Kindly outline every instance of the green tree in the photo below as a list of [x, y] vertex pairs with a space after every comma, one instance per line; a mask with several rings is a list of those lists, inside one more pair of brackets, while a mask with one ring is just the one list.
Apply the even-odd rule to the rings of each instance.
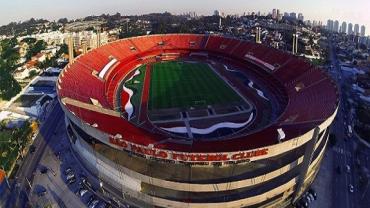
[[2, 68], [0, 68], [0, 97], [5, 100], [9, 100], [21, 91], [21, 88], [19, 84], [13, 77], [9, 72]]
[[29, 60], [34, 56], [38, 54], [40, 52], [46, 48], [47, 44], [43, 40], [39, 40], [33, 44], [32, 43], [29, 47], [29, 49], [26, 55], [26, 59]]

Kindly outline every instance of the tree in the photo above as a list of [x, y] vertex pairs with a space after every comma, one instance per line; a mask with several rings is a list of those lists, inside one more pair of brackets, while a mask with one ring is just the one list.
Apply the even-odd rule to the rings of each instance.
[[16, 38], [11, 38], [13, 39], [7, 39], [0, 42], [0, 49], [1, 47], [0, 54], [0, 67], [9, 72], [12, 72], [16, 67], [16, 65], [19, 59], [19, 53], [17, 49], [15, 47], [18, 43]]
[[30, 45], [29, 48], [29, 49], [25, 57], [26, 57], [27, 60], [29, 60], [34, 56], [38, 54], [40, 52], [46, 48], [47, 44], [43, 40], [39, 40], [35, 43]]
[[22, 42], [26, 43], [30, 45], [30, 44], [34, 44], [37, 40], [36, 39], [31, 37], [26, 37], [28, 38], [24, 38], [21, 42]]
[[9, 72], [2, 68], [0, 68], [0, 97], [5, 100], [9, 100], [21, 91], [21, 88], [19, 84], [12, 76]]
[[68, 23], [68, 19], [66, 18], [62, 18], [57, 21], [57, 22], [61, 24], [65, 24]]

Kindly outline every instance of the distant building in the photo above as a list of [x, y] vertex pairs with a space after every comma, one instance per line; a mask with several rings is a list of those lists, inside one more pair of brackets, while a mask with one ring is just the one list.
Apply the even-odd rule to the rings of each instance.
[[295, 12], [291, 12], [289, 16], [291, 17], [289, 18], [296, 19], [297, 19], [297, 16]]
[[215, 10], [213, 15], [216, 16], [220, 16], [220, 12], [217, 10]]
[[350, 23], [348, 25], [348, 34], [351, 35], [353, 34], [353, 25], [354, 24]]
[[318, 22], [315, 20], [313, 20], [312, 25], [314, 27], [318, 26]]
[[343, 22], [341, 28], [341, 32], [343, 33], [347, 33], [347, 23], [345, 22]]
[[303, 21], [304, 21], [304, 17], [302, 13], [299, 13], [298, 16], [298, 20]]
[[361, 33], [360, 31], [361, 37], [365, 37], [365, 31], [366, 29], [364, 25], [362, 25], [361, 28]]
[[46, 55], [42, 53], [39, 53], [34, 56], [32, 58], [33, 61], [44, 62], [46, 59]]
[[358, 35], [360, 31], [359, 30], [359, 26], [360, 25], [356, 24], [354, 26], [354, 34], [357, 35]]
[[337, 19], [334, 23], [333, 30], [334, 32], [338, 32], [339, 30], [339, 22]]
[[332, 31], [334, 30], [334, 24], [333, 20], [328, 20], [327, 23], [327, 30]]
[[276, 17], [279, 22], [282, 18], [282, 14], [281, 14], [279, 9], [277, 9], [277, 17]]
[[289, 13], [288, 12], [284, 12], [284, 17], [289, 17]]
[[277, 10], [275, 9], [273, 9], [272, 13], [272, 17], [273, 19], [277, 19]]

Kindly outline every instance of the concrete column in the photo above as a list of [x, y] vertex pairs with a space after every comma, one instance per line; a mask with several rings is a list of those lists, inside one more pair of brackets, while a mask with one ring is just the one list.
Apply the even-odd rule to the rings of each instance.
[[315, 149], [315, 145], [318, 139], [320, 131], [320, 128], [318, 127], [317, 126], [314, 130], [314, 131], [311, 141], [310, 139], [306, 145], [303, 161], [300, 168], [300, 173], [298, 177], [298, 181], [294, 192], [293, 194], [292, 203], [295, 203], [298, 199], [302, 190], [304, 183], [305, 178], [306, 178], [309, 167], [312, 160], [313, 154]]

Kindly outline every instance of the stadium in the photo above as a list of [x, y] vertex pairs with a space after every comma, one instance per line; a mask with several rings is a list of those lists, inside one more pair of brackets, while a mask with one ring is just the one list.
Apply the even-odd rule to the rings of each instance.
[[79, 56], [61, 72], [57, 84], [57, 90], [60, 102], [65, 114], [65, 122], [72, 149], [86, 169], [102, 181], [102, 188], [129, 203], [141, 207], [285, 207], [296, 202], [312, 183], [319, 169], [328, 141], [329, 130], [338, 109], [338, 91], [335, 83], [321, 70], [303, 59], [260, 44], [216, 35], [180, 34], [142, 36], [124, 39], [109, 43]]

